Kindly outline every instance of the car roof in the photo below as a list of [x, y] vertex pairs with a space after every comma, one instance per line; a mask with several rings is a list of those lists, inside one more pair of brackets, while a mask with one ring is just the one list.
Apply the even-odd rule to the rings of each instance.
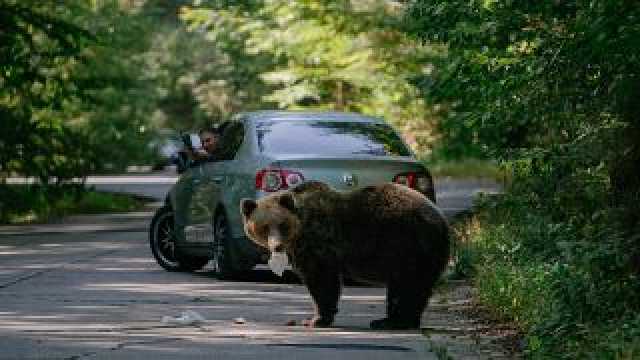
[[264, 121], [294, 120], [299, 121], [311, 121], [318, 120], [329, 121], [383, 123], [387, 123], [381, 118], [354, 113], [331, 111], [280, 111], [272, 110], [270, 111], [257, 111], [238, 114], [238, 118], [242, 119], [246, 122], [254, 123]]

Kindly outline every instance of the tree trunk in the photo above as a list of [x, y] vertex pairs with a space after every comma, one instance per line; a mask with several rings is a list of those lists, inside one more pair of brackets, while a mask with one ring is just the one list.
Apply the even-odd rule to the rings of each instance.
[[628, 126], [620, 132], [620, 138], [616, 140], [618, 145], [616, 149], [610, 170], [610, 177], [612, 188], [612, 205], [620, 210], [623, 215], [622, 222], [627, 231], [627, 236], [633, 240], [631, 250], [634, 271], [640, 274], [640, 104], [637, 100], [640, 96], [640, 82], [634, 80], [634, 84], [622, 108], [622, 115]]

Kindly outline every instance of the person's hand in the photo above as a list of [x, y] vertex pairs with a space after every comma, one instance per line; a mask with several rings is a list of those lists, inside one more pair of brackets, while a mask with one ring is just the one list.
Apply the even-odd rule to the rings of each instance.
[[208, 154], [204, 149], [200, 148], [201, 149], [196, 149], [193, 154], [194, 158], [199, 159], [207, 158]]

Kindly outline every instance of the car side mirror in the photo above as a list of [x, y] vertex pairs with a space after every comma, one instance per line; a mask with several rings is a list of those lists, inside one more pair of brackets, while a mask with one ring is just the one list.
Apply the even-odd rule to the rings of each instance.
[[188, 150], [189, 150], [193, 152], [197, 149], [201, 148], [201, 142], [200, 138], [198, 134], [184, 134], [181, 136], [184, 147]]
[[181, 173], [185, 172], [188, 167], [189, 163], [188, 155], [184, 151], [180, 151], [175, 154], [173, 161], [176, 167], [176, 172], [179, 174], [183, 174]]

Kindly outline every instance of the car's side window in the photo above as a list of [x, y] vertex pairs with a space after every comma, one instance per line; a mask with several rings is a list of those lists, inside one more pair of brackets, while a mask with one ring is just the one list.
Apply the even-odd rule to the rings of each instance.
[[233, 122], [226, 127], [222, 135], [219, 147], [217, 159], [220, 160], [232, 160], [235, 156], [241, 145], [244, 139], [244, 127], [242, 122]]

